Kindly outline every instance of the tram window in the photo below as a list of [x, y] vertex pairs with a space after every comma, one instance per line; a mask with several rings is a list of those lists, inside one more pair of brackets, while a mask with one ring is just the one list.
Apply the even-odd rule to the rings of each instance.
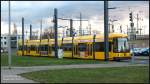
[[18, 50], [22, 50], [22, 46], [19, 46]]
[[38, 54], [39, 52], [39, 46], [36, 46], [36, 50]]
[[80, 43], [78, 44], [79, 48], [78, 46], [79, 51], [86, 51], [87, 47], [87, 44], [83, 43]]
[[60, 49], [63, 49], [63, 43], [60, 47]]
[[36, 50], [35, 46], [33, 46], [33, 50]]
[[44, 48], [42, 44], [41, 49], [41, 51], [44, 51]]
[[30, 50], [30, 46], [29, 46], [26, 47], [28, 52]]
[[[31, 45], [30, 48], [30, 50], [34, 51], [33, 50], [33, 45]], [[28, 46], [28, 48], [29, 48], [29, 47]]]
[[52, 50], [50, 45], [49, 48], [49, 53], [51, 53], [51, 49]]
[[48, 45], [41, 45], [40, 47], [40, 51], [48, 51]]
[[113, 50], [112, 49], [112, 42], [109, 42], [109, 51]]
[[52, 51], [55, 51], [55, 47], [56, 46], [52, 45]]
[[127, 38], [114, 38], [113, 42], [114, 41], [113, 47], [114, 45], [114, 47], [113, 51], [116, 52], [128, 52], [129, 51], [129, 47], [128, 43]]
[[62, 49], [65, 51], [72, 51], [72, 44], [70, 43], [68, 44], [64, 44], [62, 45]]
[[63, 47], [58, 45], [58, 49], [63, 49], [61, 48]]
[[41, 51], [41, 46], [40, 47], [39, 45], [38, 50]]
[[40, 44], [39, 49], [39, 51], [42, 51], [42, 46]]
[[34, 49], [35, 49], [36, 52], [37, 50], [37, 46], [36, 45]]
[[39, 52], [41, 47], [39, 46], [38, 46], [38, 50]]
[[27, 50], [27, 44], [25, 47], [25, 50]]
[[42, 50], [42, 46], [40, 44], [39, 49], [40, 52]]
[[63, 49], [62, 45], [58, 48]]
[[[104, 51], [105, 47], [104, 46], [104, 42], [95, 42], [95, 51], [102, 51], [100, 52]], [[109, 51], [111, 51], [111, 43], [109, 41]]]
[[91, 44], [90, 52], [91, 54], [89, 55], [92, 55], [93, 49], [92, 45], [93, 47], [93, 44]]
[[89, 55], [92, 55], [92, 45], [90, 43], [89, 48]]
[[78, 45], [76, 45], [76, 54], [78, 54]]
[[89, 56], [90, 52], [89, 46], [91, 45], [88, 45], [87, 47], [88, 54]]
[[46, 45], [44, 47], [46, 52], [47, 50], [48, 52], [48, 45]]
[[95, 46], [94, 44], [95, 48], [94, 46], [95, 50], [96, 51], [104, 51], [104, 43], [102, 42], [95, 42]]
[[34, 50], [32, 51], [36, 50], [36, 47], [34, 45], [31, 45], [31, 50]]
[[30, 46], [26, 46], [26, 50], [30, 50], [32, 48]]
[[76, 47], [75, 45], [73, 49], [74, 53], [75, 55], [76, 53]]
[[[27, 50], [27, 46], [25, 44], [24, 46], [24, 50]], [[19, 46], [18, 50], [19, 48], [19, 50], [23, 50], [22, 46]]]
[[24, 45], [24, 50], [27, 50], [27, 45]]

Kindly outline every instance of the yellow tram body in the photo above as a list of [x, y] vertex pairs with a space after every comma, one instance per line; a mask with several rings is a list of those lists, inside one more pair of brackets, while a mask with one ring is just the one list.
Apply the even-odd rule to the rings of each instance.
[[[104, 36], [100, 34], [97, 34], [94, 39], [93, 35], [81, 36], [77, 36], [73, 38], [71, 37], [62, 38], [58, 38], [58, 49], [62, 49], [64, 53], [63, 52], [64, 56], [62, 57], [67, 58], [73, 58], [90, 59], [94, 59], [103, 60], [105, 59], [104, 52], [105, 47], [104, 46]], [[108, 37], [109, 41], [109, 55], [108, 59], [111, 60], [129, 59], [131, 58], [130, 51], [130, 49], [128, 45], [127, 36], [128, 38], [127, 34], [114, 33], [110, 33]], [[26, 50], [24, 50], [24, 55], [37, 56], [45, 56], [54, 57], [55, 47], [55, 40], [53, 39], [42, 39], [41, 41], [39, 40], [26, 40], [25, 42]], [[22, 55], [22, 51], [21, 49], [17, 51], [17, 53], [20, 57]], [[20, 46], [23, 44], [20, 42], [17, 44]]]
[[[27, 55], [26, 46], [28, 45], [27, 42], [29, 40], [25, 40], [24, 43], [24, 48], [25, 48], [23, 52], [22, 49], [22, 40], [19, 40], [18, 42], [18, 46], [17, 55], [20, 56], [24, 56]], [[25, 55], [23, 55], [23, 54], [24, 54]]]

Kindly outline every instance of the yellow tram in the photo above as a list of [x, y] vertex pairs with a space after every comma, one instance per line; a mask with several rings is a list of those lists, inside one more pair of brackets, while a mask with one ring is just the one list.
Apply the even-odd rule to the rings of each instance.
[[[104, 36], [99, 34], [98, 34], [94, 36], [96, 37], [92, 36], [94, 35], [81, 36], [77, 36], [73, 38], [71, 37], [62, 38], [58, 38], [58, 47], [59, 49], [63, 49], [64, 54], [63, 52], [65, 58], [73, 58], [90, 59], [94, 59], [103, 60], [105, 59], [104, 52], [105, 47], [104, 46]], [[109, 60], [114, 60], [129, 59], [131, 58], [129, 45], [128, 44], [127, 34], [115, 33], [110, 33], [108, 37], [109, 41]], [[55, 48], [54, 45], [54, 39], [42, 39], [40, 43], [40, 40], [26, 40], [25, 42], [24, 55], [35, 56], [45, 56], [54, 57]], [[22, 56], [22, 45], [20, 41], [18, 44], [19, 48], [17, 52], [18, 55], [21, 56]]]

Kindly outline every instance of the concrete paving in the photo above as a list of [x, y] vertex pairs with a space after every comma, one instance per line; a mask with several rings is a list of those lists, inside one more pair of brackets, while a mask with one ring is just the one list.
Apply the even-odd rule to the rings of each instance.
[[5, 75], [1, 76], [1, 83], [37, 83], [33, 81], [22, 77], [17, 75]]
[[[29, 72], [25, 70], [11, 69], [10, 70], [9, 69], [1, 69], [1, 83], [37, 83], [31, 80], [22, 77], [18, 75], [16, 75], [21, 73]], [[30, 70], [29, 71], [30, 71]]]
[[149, 56], [135, 56], [135, 59], [138, 60], [149, 60]]
[[148, 57], [138, 56], [139, 57], [135, 56], [135, 60], [134, 64], [130, 62], [132, 61], [130, 60], [126, 60], [121, 62], [117, 62], [109, 61], [108, 63], [102, 64], [83, 64], [67, 65], [58, 65], [44, 66], [40, 66], [24, 67], [11, 67], [13, 68], [9, 70], [7, 66], [5, 66], [1, 67], [1, 82], [4, 83], [36, 83], [36, 82], [22, 77], [18, 75], [18, 74], [30, 72], [34, 71], [47, 70], [62, 69], [80, 68], [96, 68], [111, 67], [119, 67], [134, 66], [149, 66], [149, 55]]
[[1, 67], [1, 82], [4, 83], [37, 83], [33, 81], [22, 77], [18, 75], [18, 74], [30, 72], [34, 71], [47, 70], [63, 69], [79, 68], [96, 68], [111, 67], [119, 67], [134, 66], [149, 66], [149, 64], [135, 64], [124, 62], [109, 62], [105, 64], [83, 64], [67, 65], [58, 65], [44, 66], [40, 66], [24, 67], [12, 67], [11, 69], [7, 69], [9, 68], [5, 66], [6, 67]]

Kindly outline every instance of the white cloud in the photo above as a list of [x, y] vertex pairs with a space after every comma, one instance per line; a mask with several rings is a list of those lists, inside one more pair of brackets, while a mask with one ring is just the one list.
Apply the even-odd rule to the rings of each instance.
[[[1, 34], [6, 34], [7, 33], [8, 35], [9, 31], [9, 27], [7, 22], [1, 21]], [[11, 23], [11, 33], [12, 35], [12, 31], [14, 30], [14, 23]], [[17, 30], [21, 35], [21, 27], [19, 26], [17, 26]]]
[[9, 33], [8, 32], [8, 24], [5, 22], [1, 22], [1, 34]]
[[[67, 15], [67, 18], [79, 19], [80, 18], [75, 18], [73, 17], [78, 16], [78, 12], [83, 12], [83, 17], [86, 16], [88, 16], [93, 30], [103, 31], [104, 27], [103, 20], [103, 2], [99, 1], [101, 2], [92, 1], [92, 3], [90, 2], [71, 1], [67, 2], [69, 1], [11, 1], [12, 11], [12, 19], [13, 19], [12, 23], [15, 22], [20, 25], [18, 25], [18, 29], [21, 29], [21, 18], [23, 15], [25, 18], [25, 23], [26, 25], [33, 24], [33, 26], [36, 30], [38, 28], [39, 30], [39, 23], [34, 23], [34, 21], [40, 18], [44, 18], [46, 23], [43, 25], [49, 26], [53, 26], [52, 22], [51, 22], [53, 14], [53, 9], [54, 7], [58, 8], [58, 12], [60, 16], [63, 11], [64, 13], [64, 19]], [[126, 30], [126, 25], [129, 24], [129, 17], [128, 13], [129, 13], [128, 7], [132, 7], [133, 10], [135, 15], [139, 12], [137, 11], [144, 11], [139, 15], [141, 15], [140, 17], [144, 18], [144, 21], [140, 24], [145, 27], [145, 33], [148, 34], [150, 33], [148, 32], [149, 28], [149, 5], [145, 2], [127, 2], [121, 1], [119, 2], [115, 1], [112, 3], [110, 3], [110, 7], [115, 7], [113, 6], [121, 7], [114, 10], [110, 10], [109, 13], [111, 19], [118, 19], [118, 22], [122, 24], [123, 25], [123, 29]], [[2, 19], [1, 20], [1, 24], [2, 32], [0, 33], [8, 33], [8, 24], [4, 21], [7, 21], [8, 17], [8, 2], [6, 1], [2, 1], [1, 6], [2, 11], [1, 12]], [[59, 20], [59, 25], [65, 25], [70, 26], [69, 21], [63, 21]], [[74, 22], [74, 28], [78, 29], [80, 24], [79, 25], [79, 20], [78, 22]], [[87, 22], [82, 22], [83, 29], [84, 28], [86, 28], [87, 24], [88, 26]], [[119, 29], [119, 26], [116, 22], [116, 32], [118, 27]], [[69, 7], [70, 8], [65, 8], [65, 7]], [[136, 26], [136, 22], [135, 20], [135, 24]], [[50, 18], [47, 17], [50, 16]], [[26, 29], [28, 27], [27, 25]], [[100, 9], [97, 8], [99, 7]], [[123, 11], [118, 11], [121, 10]], [[97, 3], [99, 4], [96, 4]], [[114, 17], [115, 16], [117, 17]]]

